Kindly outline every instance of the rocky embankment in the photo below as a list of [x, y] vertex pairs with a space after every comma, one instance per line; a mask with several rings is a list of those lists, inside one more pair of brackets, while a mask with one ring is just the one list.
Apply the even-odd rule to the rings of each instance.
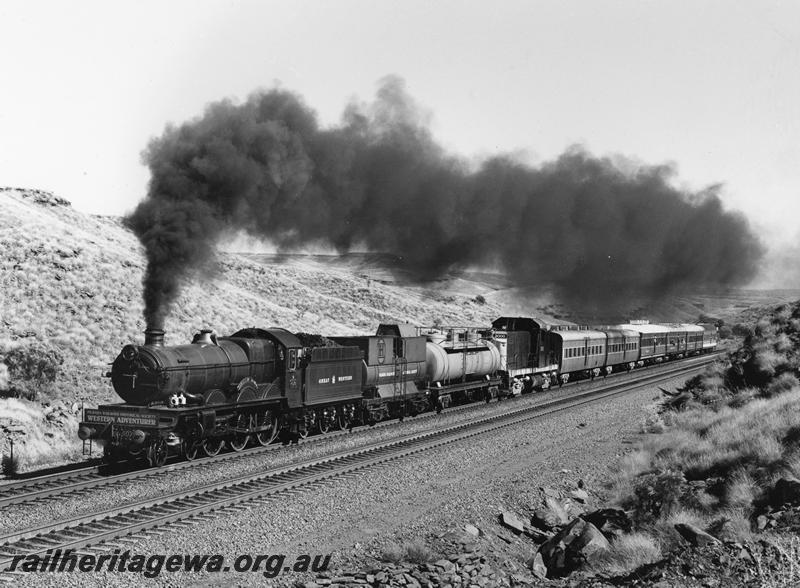
[[[729, 535], [724, 524], [713, 535], [688, 523], [676, 523], [675, 528], [684, 540], [677, 548], [628, 573], [605, 572], [615, 560], [614, 543], [631, 531], [632, 522], [627, 512], [616, 508], [589, 509], [590, 496], [581, 484], [567, 494], [551, 488], [540, 488], [541, 500], [525, 513], [506, 511], [499, 513], [494, 525], [482, 527], [469, 523], [438, 536], [434, 544], [442, 555], [434, 559], [429, 549], [414, 545], [402, 552], [384, 554], [389, 561], [355, 571], [343, 569], [322, 572], [313, 579], [296, 582], [296, 586], [304, 588], [339, 588], [404, 586], [408, 588], [438, 588], [506, 586], [601, 587], [621, 586], [690, 587], [792, 585], [791, 580], [800, 581], [796, 571], [800, 545], [800, 481], [783, 479], [775, 486], [772, 501], [757, 518], [758, 530], [779, 532], [790, 539], [788, 544], [774, 541], [774, 535], [753, 541], [742, 542]], [[518, 559], [520, 543], [533, 555], [524, 561]], [[492, 565], [503, 552], [510, 557], [502, 565]]]

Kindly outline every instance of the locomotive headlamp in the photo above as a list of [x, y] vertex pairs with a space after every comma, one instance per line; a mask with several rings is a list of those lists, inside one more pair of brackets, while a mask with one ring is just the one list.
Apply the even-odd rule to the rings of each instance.
[[129, 361], [129, 362], [135, 360], [138, 355], [137, 347], [133, 345], [127, 345], [122, 349], [121, 354], [124, 360]]
[[84, 426], [79, 427], [78, 434], [79, 439], [83, 441], [87, 440], [91, 438], [96, 434], [96, 430], [94, 428], [90, 427], [84, 425]]

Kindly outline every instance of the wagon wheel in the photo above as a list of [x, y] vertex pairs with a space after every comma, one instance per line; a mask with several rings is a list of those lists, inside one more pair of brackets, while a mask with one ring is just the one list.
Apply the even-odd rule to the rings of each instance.
[[337, 410], [335, 425], [338, 430], [342, 430], [350, 428], [353, 424], [353, 416], [351, 412], [352, 408], [351, 404], [346, 406], [340, 407]]
[[308, 437], [314, 425], [314, 415], [313, 411], [305, 413], [298, 423], [298, 434], [301, 439], [304, 439]]
[[201, 442], [195, 441], [187, 444], [185, 448], [185, 455], [186, 459], [190, 461], [196, 459], [198, 455], [201, 448]]
[[148, 462], [151, 467], [160, 467], [164, 465], [166, 461], [168, 449], [165, 440], [160, 438], [153, 441], [148, 448], [147, 453], [147, 458]]
[[221, 438], [206, 438], [201, 443], [201, 447], [206, 456], [211, 457], [216, 456], [221, 451], [225, 444], [225, 440]]
[[266, 410], [263, 414], [257, 417], [257, 424], [259, 427], [268, 426], [268, 429], [260, 431], [254, 435], [260, 445], [265, 446], [273, 442], [277, 436], [279, 431], [277, 415], [271, 410]]
[[328, 409], [334, 412], [331, 416], [325, 413], [328, 411], [323, 411], [321, 418], [319, 419], [318, 428], [321, 434], [327, 434], [330, 430], [336, 427], [338, 422], [338, 413], [339, 411], [335, 408]]
[[[236, 452], [241, 451], [246, 447], [250, 438], [250, 435], [246, 433], [234, 432], [232, 436], [228, 441], [231, 448]], [[235, 427], [241, 429], [249, 429], [247, 416], [240, 412], [235, 423]]]

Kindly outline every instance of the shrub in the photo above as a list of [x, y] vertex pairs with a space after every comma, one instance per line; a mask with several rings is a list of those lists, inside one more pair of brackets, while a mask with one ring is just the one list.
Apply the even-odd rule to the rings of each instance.
[[635, 482], [634, 491], [633, 509], [635, 519], [642, 522], [649, 521], [668, 515], [678, 507], [685, 482], [682, 472], [668, 471], [644, 474]]
[[730, 476], [725, 488], [725, 502], [728, 507], [747, 509], [752, 508], [754, 501], [759, 497], [760, 489], [756, 482], [745, 469], [739, 469]]
[[6, 396], [25, 398], [31, 400], [35, 399], [40, 390], [47, 389], [57, 378], [64, 360], [60, 351], [53, 346], [39, 342], [17, 347], [6, 351], [3, 358], [3, 363], [6, 369], [6, 386], [4, 390]]
[[12, 459], [11, 454], [5, 455], [7, 454], [2, 455], [2, 473], [8, 478], [16, 476], [19, 471], [20, 465], [20, 460], [16, 452]]
[[766, 387], [764, 393], [765, 397], [772, 397], [798, 387], [800, 386], [800, 380], [793, 374], [786, 372], [784, 372], [771, 381]]
[[483, 305], [487, 302], [486, 301], [484, 296], [479, 294], [480, 295], [475, 296], [474, 301], [478, 304]]
[[422, 564], [427, 563], [433, 559], [432, 554], [423, 541], [414, 541], [405, 546], [405, 556], [408, 561], [417, 564]]
[[398, 544], [394, 543], [389, 543], [383, 550], [381, 554], [381, 560], [385, 562], [392, 563], [396, 564], [402, 561], [404, 557], [404, 551]]

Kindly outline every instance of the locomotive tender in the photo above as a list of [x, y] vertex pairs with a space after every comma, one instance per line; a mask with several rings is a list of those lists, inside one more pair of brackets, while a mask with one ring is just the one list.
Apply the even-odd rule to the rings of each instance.
[[109, 372], [114, 389], [124, 402], [86, 410], [77, 432], [89, 454], [95, 441], [101, 442], [108, 461], [144, 456], [153, 467], [163, 465], [170, 453], [193, 459], [201, 453], [213, 457], [226, 445], [239, 452], [252, 442], [268, 446], [282, 429], [305, 438], [312, 430], [321, 432], [436, 410], [455, 404], [519, 394], [567, 382], [570, 378], [593, 377], [716, 349], [716, 328], [711, 325], [668, 324], [658, 325], [640, 321], [606, 327], [559, 326], [526, 317], [500, 317], [489, 328], [435, 327], [383, 324], [373, 336], [338, 337], [308, 342], [284, 329], [245, 328], [228, 337], [217, 337], [208, 329], [197, 334], [190, 345], [164, 346], [164, 331], [146, 330], [144, 345], [125, 345]]

